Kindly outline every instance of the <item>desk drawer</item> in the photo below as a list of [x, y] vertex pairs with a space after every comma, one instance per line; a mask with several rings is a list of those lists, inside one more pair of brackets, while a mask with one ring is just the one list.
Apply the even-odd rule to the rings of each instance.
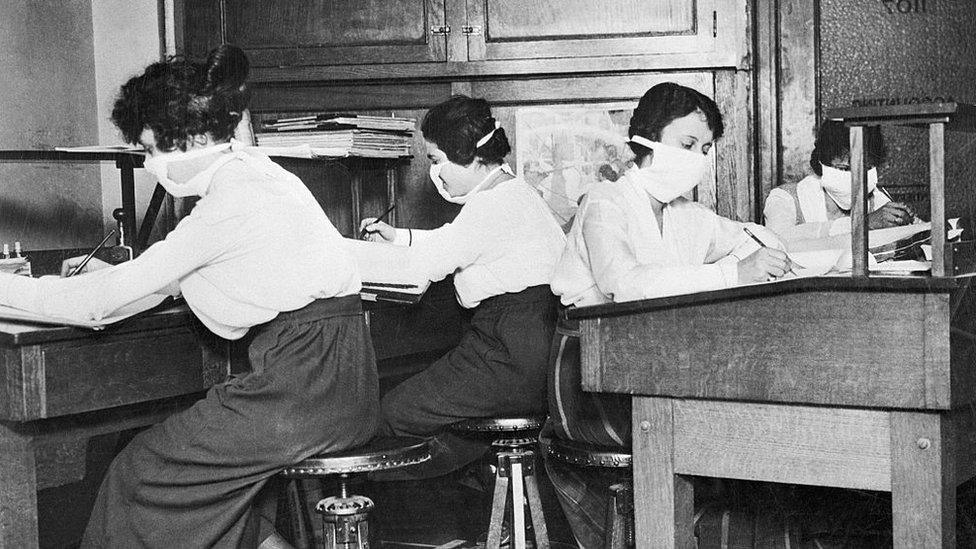
[[33, 345], [3, 350], [8, 382], [5, 393], [0, 396], [0, 418], [20, 421], [53, 417], [149, 401], [201, 391], [224, 379], [228, 370], [227, 356], [201, 342], [190, 328], [182, 326], [147, 332], [116, 334], [109, 332], [80, 339]]

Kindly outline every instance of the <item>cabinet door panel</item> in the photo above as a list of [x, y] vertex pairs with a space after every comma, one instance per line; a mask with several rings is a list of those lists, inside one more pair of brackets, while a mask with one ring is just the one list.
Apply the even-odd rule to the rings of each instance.
[[444, 24], [444, 0], [399, 0], [395, 3], [384, 0], [281, 0], [274, 2], [259, 0], [244, 0], [229, 2], [224, 0], [226, 39], [245, 48], [254, 66], [335, 65], [377, 63], [399, 63], [444, 61], [446, 57], [446, 40], [443, 35], [430, 35], [430, 27]]
[[697, 52], [711, 49], [714, 42], [713, 29], [713, 0], [610, 0], [603, 2], [584, 0], [536, 0], [528, 4], [522, 0], [468, 0], [468, 18], [472, 25], [481, 25], [482, 34], [469, 37], [469, 54], [471, 59], [502, 59], [575, 57]]

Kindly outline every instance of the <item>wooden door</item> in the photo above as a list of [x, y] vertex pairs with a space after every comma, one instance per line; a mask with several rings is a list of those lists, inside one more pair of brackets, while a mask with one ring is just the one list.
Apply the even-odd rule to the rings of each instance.
[[445, 0], [279, 0], [272, 2], [261, 0], [222, 1], [225, 41], [243, 46], [255, 67], [287, 67], [291, 66], [434, 62], [446, 60], [446, 36], [431, 30], [444, 24]]
[[[644, 55], [684, 55], [719, 52], [718, 44], [725, 41], [724, 34], [737, 35], [743, 17], [736, 11], [741, 2], [725, 0], [608, 0], [597, 2], [586, 0], [466, 0], [468, 28], [464, 29], [468, 33], [469, 60], [486, 60]], [[718, 40], [720, 28], [723, 32], [723, 40]], [[699, 59], [713, 64], [710, 58]], [[734, 55], [727, 61], [734, 63]]]

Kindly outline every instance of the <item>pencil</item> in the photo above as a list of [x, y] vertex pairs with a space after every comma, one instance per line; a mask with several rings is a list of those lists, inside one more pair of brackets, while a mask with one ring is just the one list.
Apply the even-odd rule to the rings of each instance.
[[767, 248], [767, 245], [753, 233], [746, 227], [743, 227], [743, 231], [752, 239], [757, 243], [763, 248]]
[[[752, 239], [763, 248], [768, 248], [768, 246], [760, 239], [746, 227], [743, 227], [743, 231]], [[795, 263], [789, 255], [787, 255], [787, 259], [791, 262], [791, 268], [786, 272], [791, 272], [795, 274], [797, 273], [793, 270], [793, 266], [795, 266], [802, 269], [802, 266]]]
[[[396, 208], [396, 204], [394, 203], [384, 212], [370, 224], [382, 221]], [[361, 231], [359, 238], [363, 239], [367, 233], [365, 226]]]
[[70, 277], [75, 275], [81, 271], [94, 256], [115, 233], [115, 229], [112, 229], [95, 248], [90, 251], [78, 265], [67, 274], [66, 277]]

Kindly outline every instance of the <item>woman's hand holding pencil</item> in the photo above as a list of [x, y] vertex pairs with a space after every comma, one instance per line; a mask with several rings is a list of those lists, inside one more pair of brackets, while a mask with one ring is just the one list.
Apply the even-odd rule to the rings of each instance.
[[61, 277], [68, 277], [74, 276], [82, 272], [88, 272], [100, 269], [111, 265], [103, 261], [94, 258], [95, 255], [115, 233], [114, 228], [85, 256], [73, 257], [62, 262], [61, 271]]
[[360, 227], [360, 238], [365, 240], [393, 242], [396, 238], [396, 229], [382, 221], [396, 208], [394, 203], [386, 211], [376, 218], [367, 218], [362, 220]]
[[754, 241], [759, 244], [760, 248], [747, 257], [738, 262], [738, 283], [766, 282], [772, 278], [778, 278], [793, 270], [793, 264], [786, 252], [769, 247], [746, 227], [742, 230]]

